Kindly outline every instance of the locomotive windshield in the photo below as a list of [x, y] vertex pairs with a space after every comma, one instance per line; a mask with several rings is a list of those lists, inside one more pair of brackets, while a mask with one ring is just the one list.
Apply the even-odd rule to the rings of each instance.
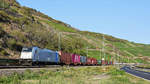
[[32, 59], [32, 55], [33, 51], [32, 53], [33, 48], [31, 47], [32, 48], [28, 48], [24, 47], [22, 50], [21, 55], [21, 59]]
[[23, 47], [22, 52], [32, 52], [32, 48], [24, 48]]

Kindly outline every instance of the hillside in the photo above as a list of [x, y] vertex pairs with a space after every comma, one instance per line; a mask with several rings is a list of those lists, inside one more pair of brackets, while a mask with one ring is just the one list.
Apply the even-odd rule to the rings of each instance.
[[[150, 45], [134, 43], [129, 41], [113, 37], [114, 36], [105, 35], [103, 34], [86, 31], [81, 31], [75, 28], [74, 28], [67, 24], [63, 22], [54, 19], [42, 13], [30, 8], [22, 6], [20, 6], [20, 4], [14, 0], [0, 0], [0, 57], [3, 58], [19, 58], [20, 53], [21, 49], [25, 46], [29, 47], [34, 46], [38, 46], [42, 48], [46, 48], [54, 50], [60, 50], [67, 52], [75, 53], [91, 57], [94, 57], [100, 59], [105, 56], [104, 55], [104, 51], [106, 53], [105, 58], [109, 60], [116, 59], [119, 61], [128, 62], [137, 62], [148, 63], [150, 60]], [[101, 48], [103, 48], [103, 36], [105, 37], [105, 41], [104, 39], [105, 45], [105, 51]], [[116, 54], [117, 53], [120, 55], [116, 56]]]

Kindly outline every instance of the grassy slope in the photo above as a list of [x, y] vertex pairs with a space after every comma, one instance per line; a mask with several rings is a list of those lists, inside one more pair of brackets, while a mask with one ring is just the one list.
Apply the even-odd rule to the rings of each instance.
[[[99, 59], [103, 57], [103, 55], [104, 51], [102, 49], [103, 39], [103, 34], [85, 31], [80, 31], [72, 27], [71, 26], [60, 21], [55, 20], [33, 9], [25, 7], [20, 6], [15, 0], [12, 0], [12, 3], [7, 0], [5, 0], [5, 7], [0, 0], [0, 8], [4, 7], [5, 9], [0, 10], [0, 56], [3, 57], [9, 58], [15, 57], [13, 58], [19, 57], [19, 53], [22, 47], [25, 46], [38, 46], [42, 48], [48, 48], [54, 50], [58, 50], [58, 38], [59, 34], [57, 33], [61, 33], [61, 50], [68, 52], [77, 53], [77, 54], [86, 55], [87, 50], [87, 46], [89, 48], [88, 52], [88, 56], [97, 58]], [[149, 58], [150, 54], [150, 45], [143, 44], [139, 44], [116, 38], [108, 35], [104, 35], [105, 37], [105, 47], [106, 59], [111, 60], [111, 57], [116, 58], [116, 57], [114, 53], [119, 53], [120, 55], [121, 56], [117, 57], [118, 60], [120, 57], [120, 61], [128, 62], [143, 62], [146, 63], [150, 61], [148, 58]], [[128, 57], [130, 60], [128, 61]]]
[[56, 70], [48, 70], [44, 69], [39, 71], [35, 71], [27, 70], [25, 73], [21, 74], [14, 73], [13, 75], [7, 76], [1, 76], [0, 79], [0, 84], [149, 84], [149, 81], [146, 81], [142, 79], [135, 77], [125, 73], [124, 71], [117, 70], [117, 69], [111, 66], [105, 66], [107, 67], [102, 66], [104, 67], [88, 67], [72, 68], [68, 68], [64, 67]]

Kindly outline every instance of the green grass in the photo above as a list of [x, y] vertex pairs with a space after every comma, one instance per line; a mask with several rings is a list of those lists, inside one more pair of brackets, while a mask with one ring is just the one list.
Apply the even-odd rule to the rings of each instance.
[[142, 79], [132, 76], [128, 74], [123, 71], [122, 71], [115, 69], [111, 71], [110, 70], [109, 75], [111, 75], [111, 77], [110, 78], [106, 80], [102, 80], [102, 84], [149, 84], [150, 82], [148, 81], [146, 81]]
[[43, 20], [39, 20], [46, 23], [53, 27], [57, 30], [61, 31], [62, 32], [70, 32], [74, 33], [77, 32], [77, 31], [71, 28], [65, 26], [65, 25], [53, 22], [54, 21]]
[[0, 8], [9, 8], [9, 4], [4, 1], [5, 0], [0, 0]]
[[41, 70], [37, 72], [33, 72], [29, 70], [28, 70], [23, 74], [18, 74], [16, 73], [12, 75], [7, 77], [5, 76], [1, 77], [0, 80], [0, 84], [21, 84], [19, 83], [24, 84], [84, 84], [87, 82], [84, 80], [90, 79], [90, 76], [97, 75], [103, 73], [102, 68], [97, 67], [93, 68], [90, 67], [86, 68], [77, 68], [79, 69], [73, 68], [69, 68], [63, 67], [63, 68], [56, 70], [58, 71], [45, 70]]
[[63, 67], [59, 69], [51, 70], [49, 70], [43, 69], [39, 71], [35, 71], [27, 70], [24, 74], [20, 74], [14, 73], [14, 74], [10, 76], [6, 76], [0, 77], [0, 84], [149, 84], [150, 82], [144, 80], [139, 78], [137, 78], [125, 73], [124, 71], [117, 70], [115, 67], [111, 66], [106, 66], [100, 67], [101, 66], [97, 67], [89, 67], [75, 68], [71, 68]]
[[113, 56], [108, 53], [105, 53], [105, 57], [103, 56], [104, 54], [102, 51], [96, 50], [89, 50], [88, 53], [88, 57], [93, 57], [99, 60], [103, 58], [107, 59], [105, 60], [110, 60]]
[[150, 68], [150, 64], [144, 64], [140, 65], [137, 65], [137, 67], [146, 68]]

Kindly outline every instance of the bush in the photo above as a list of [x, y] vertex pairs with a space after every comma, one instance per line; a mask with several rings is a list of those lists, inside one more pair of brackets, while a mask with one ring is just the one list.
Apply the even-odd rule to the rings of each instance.
[[3, 8], [1, 9], [5, 8], [4, 9], [9, 8], [9, 4], [4, 1], [5, 0], [0, 0], [0, 8]]
[[114, 69], [110, 72], [108, 73], [112, 75], [112, 76], [121, 75], [125, 75], [125, 71], [117, 70], [119, 69]]
[[22, 47], [20, 44], [19, 45], [15, 39], [9, 39], [8, 44], [7, 42], [8, 47], [12, 50], [21, 51]]
[[10, 18], [8, 14], [3, 11], [0, 11], [0, 22], [10, 22]]
[[4, 50], [5, 49], [0, 48], [0, 55], [5, 56], [10, 54], [6, 53], [8, 52]]

